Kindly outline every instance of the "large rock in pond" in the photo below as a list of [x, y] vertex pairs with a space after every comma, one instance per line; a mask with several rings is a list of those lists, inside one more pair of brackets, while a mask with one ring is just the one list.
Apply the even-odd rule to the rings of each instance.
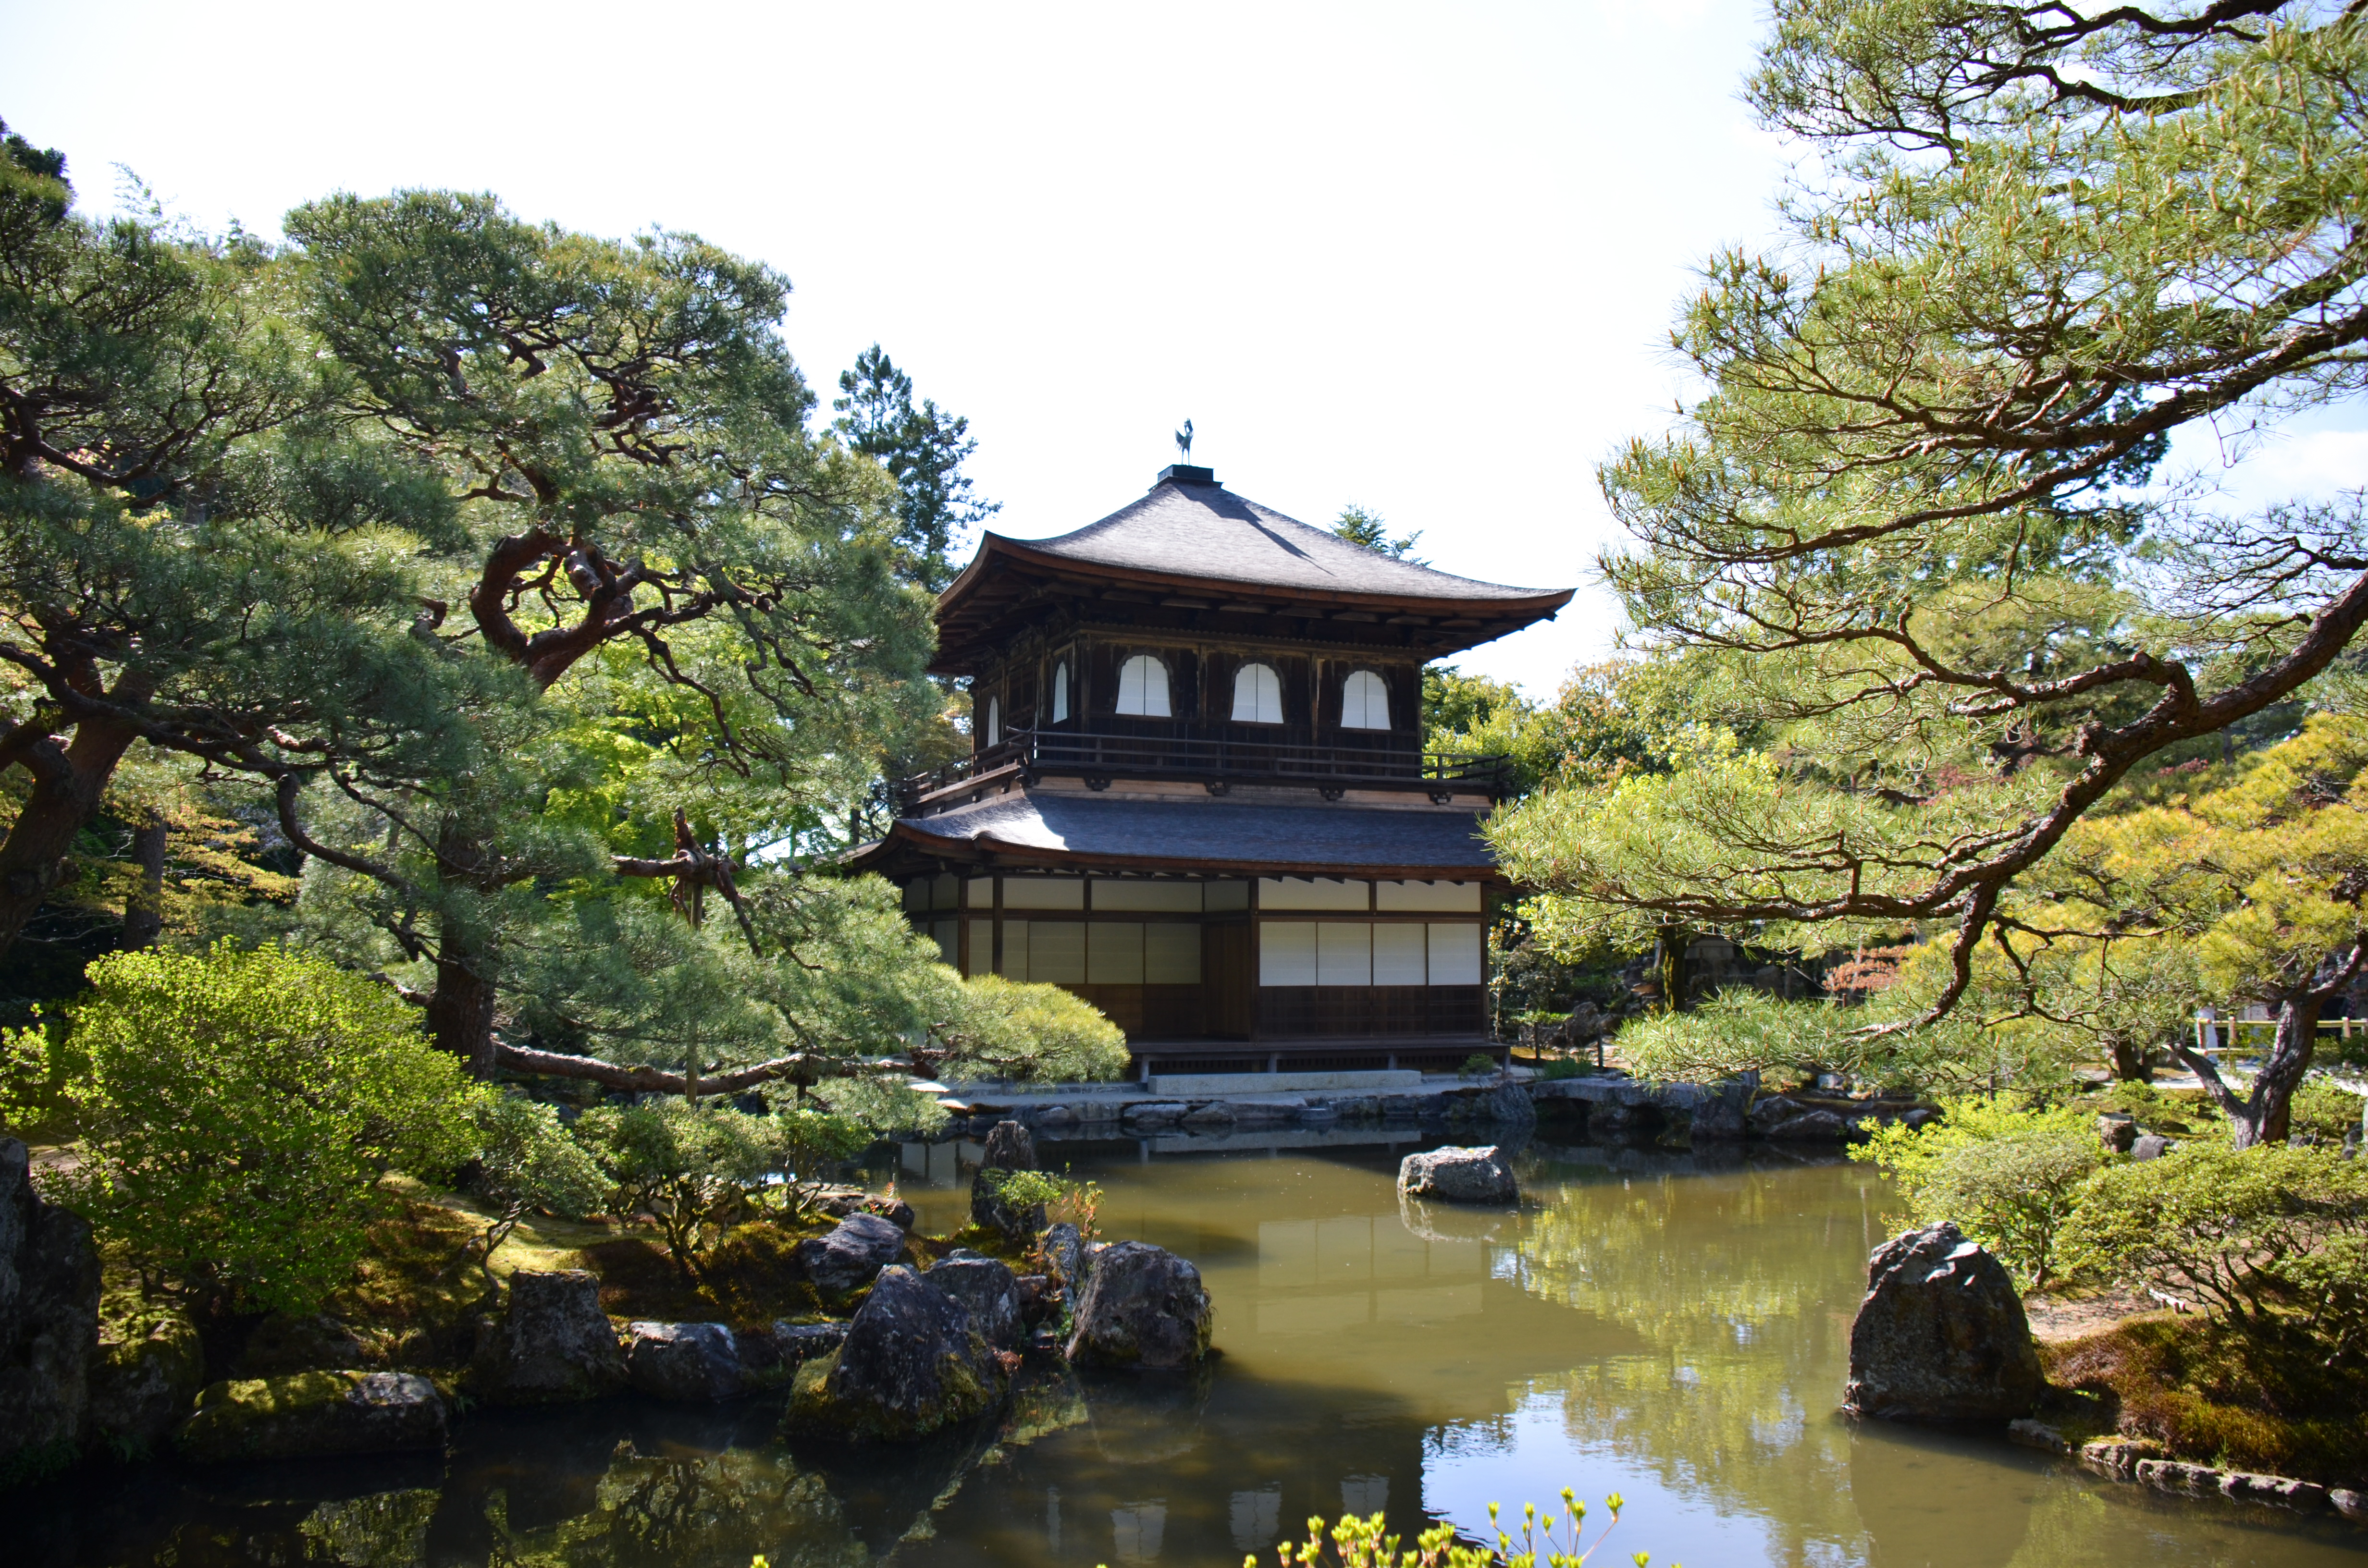
[[790, 1383], [802, 1364], [835, 1351], [844, 1341], [847, 1324], [839, 1322], [798, 1324], [781, 1320], [757, 1331], [738, 1333], [734, 1336], [746, 1391], [768, 1390]]
[[826, 1235], [800, 1242], [795, 1255], [808, 1279], [827, 1295], [844, 1296], [869, 1285], [883, 1268], [897, 1262], [905, 1250], [905, 1233], [891, 1221], [868, 1212], [851, 1213]]
[[983, 1414], [998, 1403], [1008, 1387], [1004, 1368], [960, 1299], [930, 1285], [907, 1267], [894, 1266], [882, 1270], [837, 1353], [805, 1364], [797, 1374], [783, 1426], [793, 1434], [902, 1440], [913, 1438]]
[[287, 1377], [217, 1382], [200, 1392], [196, 1411], [178, 1435], [177, 1446], [184, 1458], [203, 1462], [347, 1456], [416, 1451], [442, 1451], [447, 1429], [447, 1410], [432, 1381], [416, 1373], [346, 1371], [310, 1371]]
[[973, 1324], [996, 1349], [1016, 1349], [1026, 1337], [1019, 1288], [1014, 1272], [1001, 1261], [973, 1253], [956, 1252], [936, 1265], [923, 1277], [928, 1283], [962, 1301], [971, 1312]]
[[731, 1398], [745, 1391], [747, 1381], [738, 1344], [730, 1327], [719, 1323], [673, 1323], [639, 1321], [627, 1324], [625, 1355], [632, 1385], [637, 1392], [656, 1399], [689, 1403], [714, 1402]]
[[1074, 1364], [1162, 1370], [1191, 1367], [1209, 1351], [1212, 1317], [1210, 1300], [1194, 1266], [1160, 1247], [1128, 1240], [1099, 1249], [1074, 1307], [1074, 1327], [1064, 1351]]
[[2002, 1265], [1944, 1221], [1890, 1240], [1870, 1256], [1868, 1290], [1851, 1327], [1846, 1407], [1862, 1415], [1911, 1420], [2008, 1420], [2029, 1414], [2045, 1387], [2039, 1359], [2019, 1294]]
[[1398, 1182], [1398, 1191], [1406, 1196], [1439, 1201], [1474, 1203], [1508, 1203], [1519, 1200], [1519, 1188], [1511, 1169], [1496, 1145], [1477, 1147], [1447, 1147], [1409, 1154], [1402, 1161]]
[[1030, 1131], [1019, 1121], [1007, 1119], [999, 1122], [991, 1130], [985, 1141], [981, 1162], [983, 1167], [1008, 1170], [1035, 1170], [1041, 1168]]
[[118, 1316], [113, 1313], [102, 1324], [97, 1356], [89, 1370], [85, 1437], [88, 1443], [127, 1458], [145, 1454], [163, 1443], [188, 1415], [204, 1383], [204, 1354], [194, 1323], [179, 1309], [142, 1305], [143, 1310]]
[[628, 1369], [613, 1327], [600, 1307], [597, 1277], [581, 1270], [539, 1272], [521, 1270], [509, 1276], [509, 1305], [503, 1320], [486, 1323], [472, 1366], [472, 1389], [477, 1398], [495, 1403], [564, 1403], [596, 1398], [620, 1391], [628, 1382]]
[[71, 1211], [40, 1199], [30, 1186], [28, 1150], [18, 1139], [0, 1139], [0, 1484], [31, 1478], [71, 1462], [85, 1436], [88, 1374], [97, 1346], [100, 1268], [88, 1224]]

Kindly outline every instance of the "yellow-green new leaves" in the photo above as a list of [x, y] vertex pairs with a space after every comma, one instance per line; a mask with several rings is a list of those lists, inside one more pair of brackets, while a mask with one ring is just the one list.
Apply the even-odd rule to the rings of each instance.
[[951, 1053], [940, 1070], [951, 1074], [1066, 1082], [1114, 1079], [1123, 1074], [1129, 1061], [1123, 1032], [1089, 1004], [1055, 985], [1017, 983], [997, 975], [980, 975], [962, 982], [949, 998], [948, 1017], [934, 1031]]
[[2368, 761], [2368, 720], [2323, 715], [2310, 721], [2301, 734], [2247, 761], [2235, 781], [2180, 802], [2082, 823], [2035, 880], [2017, 916], [2035, 926], [2082, 926], [2125, 940], [2157, 933], [2194, 941], [2208, 988], [2222, 999], [2273, 1001], [2309, 982], [2328, 960], [2368, 933], [2360, 900], [2368, 871], [2368, 800], [2359, 782]]

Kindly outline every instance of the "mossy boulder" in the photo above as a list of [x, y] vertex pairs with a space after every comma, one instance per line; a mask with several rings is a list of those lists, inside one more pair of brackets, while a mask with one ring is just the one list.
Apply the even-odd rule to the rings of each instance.
[[414, 1373], [343, 1371], [308, 1371], [283, 1377], [216, 1382], [200, 1392], [196, 1409], [176, 1442], [183, 1457], [200, 1462], [343, 1456], [443, 1449], [448, 1424], [446, 1407], [433, 1382]]
[[204, 1353], [195, 1324], [176, 1306], [134, 1300], [111, 1301], [102, 1318], [97, 1353], [90, 1367], [85, 1427], [88, 1442], [125, 1457], [143, 1454], [165, 1441], [189, 1413], [204, 1383]]
[[869, 1212], [855, 1212], [843, 1219], [828, 1234], [798, 1243], [797, 1258], [808, 1279], [829, 1299], [844, 1298], [868, 1286], [882, 1270], [906, 1254], [906, 1234], [892, 1221]]
[[475, 1397], [495, 1403], [573, 1403], [615, 1393], [626, 1386], [629, 1375], [625, 1357], [599, 1300], [599, 1282], [589, 1271], [518, 1271], [511, 1275], [507, 1307], [503, 1318], [484, 1322], [472, 1362], [471, 1391]]
[[962, 1301], [931, 1286], [907, 1267], [894, 1266], [882, 1270], [837, 1353], [803, 1364], [796, 1374], [783, 1427], [790, 1435], [910, 1440], [984, 1414], [1000, 1402], [1008, 1389], [1008, 1374]]

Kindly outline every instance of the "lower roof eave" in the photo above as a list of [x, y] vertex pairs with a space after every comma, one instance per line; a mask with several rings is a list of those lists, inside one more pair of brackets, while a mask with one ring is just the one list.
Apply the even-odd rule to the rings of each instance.
[[886, 837], [849, 858], [849, 868], [859, 871], [876, 869], [902, 846], [938, 859], [968, 863], [982, 869], [1114, 869], [1210, 875], [1304, 876], [1394, 881], [1449, 881], [1507, 883], [1509, 880], [1493, 864], [1386, 864], [1286, 859], [1192, 858], [1080, 853], [999, 840], [985, 835], [943, 838], [916, 831], [900, 822]]

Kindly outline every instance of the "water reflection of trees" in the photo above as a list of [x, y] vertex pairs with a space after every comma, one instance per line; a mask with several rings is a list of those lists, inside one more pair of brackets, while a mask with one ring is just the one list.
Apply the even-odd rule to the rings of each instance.
[[1524, 1176], [1531, 1198], [1519, 1243], [1519, 1282], [1531, 1293], [1628, 1326], [1651, 1347], [1646, 1354], [1600, 1358], [1533, 1381], [1532, 1391], [1558, 1395], [1565, 1427], [1578, 1442], [1609, 1444], [1674, 1487], [1708, 1494], [1724, 1508], [1759, 1514], [1782, 1498], [1773, 1539], [1791, 1562], [1809, 1562], [1833, 1544], [1861, 1540], [1860, 1519], [1850, 1499], [1849, 1431], [1833, 1414], [1846, 1371], [1846, 1324], [1863, 1284], [1847, 1242], [1878, 1222], [1855, 1169], [1811, 1185], [1795, 1169], [1677, 1175], [1541, 1159]]
[[780, 1568], [836, 1568], [865, 1562], [871, 1556], [850, 1529], [826, 1483], [780, 1450], [732, 1449], [716, 1454], [645, 1456], [621, 1451], [597, 1485], [595, 1506], [586, 1512], [536, 1530], [511, 1529], [506, 1495], [497, 1490], [484, 1500], [494, 1545], [489, 1562], [525, 1568], [742, 1568], [760, 1551]]

